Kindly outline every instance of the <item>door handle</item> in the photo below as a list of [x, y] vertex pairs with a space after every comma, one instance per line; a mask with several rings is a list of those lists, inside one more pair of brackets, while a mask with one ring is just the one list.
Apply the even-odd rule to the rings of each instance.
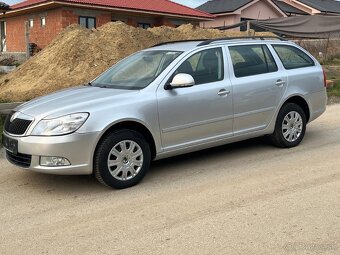
[[279, 87], [283, 87], [281, 86], [285, 85], [286, 82], [280, 79], [276, 81], [275, 85]]
[[225, 89], [221, 89], [218, 93], [219, 96], [224, 96], [230, 94], [230, 91], [229, 91]]

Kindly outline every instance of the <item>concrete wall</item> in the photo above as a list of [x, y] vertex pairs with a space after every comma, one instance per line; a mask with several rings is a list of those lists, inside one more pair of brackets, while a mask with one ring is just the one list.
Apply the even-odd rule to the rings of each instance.
[[2, 52], [0, 55], [0, 61], [4, 60], [5, 59], [13, 59], [15, 63], [21, 64], [26, 61], [27, 58], [26, 53], [17, 52], [19, 53], [11, 52]]
[[204, 28], [211, 28], [218, 27], [227, 26], [238, 23], [241, 21], [241, 15], [233, 14], [229, 15], [219, 16], [214, 20], [212, 21], [202, 22], [200, 24], [200, 26]]

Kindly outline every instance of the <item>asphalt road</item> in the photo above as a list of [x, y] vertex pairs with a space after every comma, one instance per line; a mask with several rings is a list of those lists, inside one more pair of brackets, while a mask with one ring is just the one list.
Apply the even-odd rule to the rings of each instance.
[[340, 254], [340, 105], [331, 105], [322, 117], [310, 124], [303, 143], [298, 147], [291, 149], [280, 149], [272, 147], [262, 139], [257, 139], [160, 161], [153, 163], [152, 168], [142, 183], [135, 187], [124, 190], [111, 190], [99, 184], [90, 176], [51, 176], [24, 171], [11, 166], [2, 159], [0, 161], [0, 254], [246, 254]]

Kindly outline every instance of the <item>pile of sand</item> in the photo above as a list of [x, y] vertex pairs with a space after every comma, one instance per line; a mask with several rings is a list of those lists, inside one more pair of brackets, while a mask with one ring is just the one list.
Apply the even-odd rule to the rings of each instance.
[[224, 32], [217, 30], [196, 28], [191, 25], [183, 25], [177, 28], [161, 27], [152, 28], [147, 30], [132, 27], [120, 22], [108, 23], [97, 29], [90, 30], [77, 25], [72, 25], [67, 28], [54, 39], [49, 45], [36, 55], [17, 68], [17, 70], [0, 78], [0, 101], [25, 101], [64, 88], [74, 86], [85, 83], [94, 78], [109, 67], [121, 59], [137, 51], [151, 46], [157, 43], [174, 40], [208, 38], [214, 38], [230, 36], [241, 36], [246, 34], [239, 32]]

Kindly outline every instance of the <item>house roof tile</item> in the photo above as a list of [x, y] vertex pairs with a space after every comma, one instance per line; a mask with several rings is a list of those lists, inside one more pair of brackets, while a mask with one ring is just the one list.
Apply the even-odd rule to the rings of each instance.
[[[75, 3], [96, 6], [101, 6], [125, 9], [156, 12], [171, 14], [211, 19], [215, 16], [200, 10], [193, 9], [183, 5], [166, 0], [142, 0], [144, 1], [136, 0], [55, 0], [57, 2], [66, 3]], [[12, 5], [11, 8], [13, 10], [18, 10], [27, 7], [33, 6], [39, 4], [51, 2], [54, 0], [26, 0], [17, 4]]]
[[307, 13], [286, 3], [280, 0], [272, 0], [272, 2], [273, 2], [283, 11], [287, 14], [293, 14], [306, 15]]
[[253, 1], [254, 0], [211, 0], [207, 2], [196, 8], [198, 10], [199, 10], [213, 14], [225, 13], [229, 12], [233, 12], [242, 7]]
[[340, 13], [340, 3], [339, 1], [331, 0], [300, 0], [298, 1], [309, 6], [322, 12], [339, 13]]
[[[210, 0], [195, 9], [204, 11], [213, 14], [233, 12], [254, 0]], [[340, 13], [340, 1], [330, 0], [297, 0], [300, 2], [318, 10], [322, 12]], [[276, 0], [272, 0], [279, 8], [285, 12], [299, 14], [305, 14], [304, 12], [282, 1]]]

